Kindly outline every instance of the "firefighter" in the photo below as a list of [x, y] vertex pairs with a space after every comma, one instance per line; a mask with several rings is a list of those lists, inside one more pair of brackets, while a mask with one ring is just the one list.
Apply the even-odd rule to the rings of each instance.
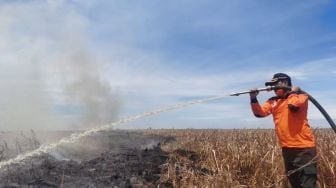
[[312, 188], [316, 187], [317, 171], [316, 162], [312, 162], [316, 157], [316, 146], [314, 136], [311, 128], [308, 122], [307, 116], [308, 106], [308, 98], [307, 94], [301, 93], [300, 88], [296, 86], [292, 86], [291, 79], [287, 74], [281, 73], [276, 73], [271, 81], [265, 83], [266, 86], [276, 86], [276, 89], [274, 90], [275, 96], [269, 99], [262, 105], [260, 105], [257, 99], [258, 91], [253, 88], [250, 93], [251, 107], [253, 112], [256, 117], [265, 117], [272, 114], [276, 133], [278, 137], [282, 151], [286, 171], [289, 176], [288, 178], [292, 187], [295, 188]]

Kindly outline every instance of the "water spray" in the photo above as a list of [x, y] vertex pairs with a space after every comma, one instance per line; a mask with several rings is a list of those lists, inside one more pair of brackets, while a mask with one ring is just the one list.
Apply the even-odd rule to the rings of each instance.
[[[311, 101], [315, 106], [322, 114], [328, 122], [331, 127], [336, 134], [336, 126], [334, 122], [325, 109], [319, 104], [317, 100], [308, 93], [306, 91], [300, 90], [299, 91], [299, 92], [307, 95], [310, 102]], [[292, 89], [290, 87], [286, 87], [282, 86], [281, 87], [275, 86], [268, 86], [264, 88], [262, 88], [251, 90], [240, 92], [230, 94], [230, 96], [238, 96], [242, 94], [247, 94], [255, 92], [266, 91], [271, 91], [280, 88], [284, 88], [290, 90]]]
[[42, 145], [37, 149], [24, 154], [18, 155], [17, 157], [4, 161], [0, 162], [0, 173], [6, 167], [15, 164], [23, 164], [25, 160], [37, 156], [47, 153], [51, 151], [55, 148], [64, 144], [70, 144], [76, 142], [82, 138], [96, 134], [102, 131], [110, 130], [114, 127], [122, 124], [126, 124], [143, 118], [156, 115], [162, 113], [179, 109], [188, 107], [193, 105], [202, 103], [214, 100], [222, 99], [223, 98], [228, 97], [228, 95], [222, 95], [218, 96], [210, 97], [207, 98], [195, 100], [159, 109], [142, 113], [142, 114], [137, 115], [122, 119], [118, 121], [105, 125], [85, 131], [86, 132], [72, 134], [69, 138], [62, 138], [59, 142], [51, 144]]
[[[280, 87], [272, 86], [268, 86], [268, 87], [245, 91], [241, 92], [233, 93], [229, 95], [225, 95], [215, 96], [183, 103], [151, 111], [145, 112], [141, 114], [122, 119], [118, 121], [85, 131], [86, 132], [72, 134], [69, 138], [64, 138], [60, 140], [60, 141], [56, 143], [43, 145], [37, 149], [27, 153], [19, 155], [17, 157], [4, 161], [0, 162], [0, 173], [6, 167], [15, 164], [23, 164], [25, 160], [37, 156], [47, 153], [51, 151], [55, 148], [64, 144], [70, 144], [76, 142], [82, 138], [96, 134], [102, 131], [109, 130], [116, 126], [129, 123], [143, 118], [160, 114], [166, 112], [184, 108], [197, 104], [220, 99], [230, 96], [238, 96], [242, 94], [247, 94], [253, 92], [267, 91], [271, 91]], [[316, 106], [326, 119], [329, 123], [332, 128], [336, 134], [336, 125], [328, 114], [320, 104], [310, 95], [306, 92], [301, 90], [300, 92], [304, 93], [308, 95], [310, 101]]]

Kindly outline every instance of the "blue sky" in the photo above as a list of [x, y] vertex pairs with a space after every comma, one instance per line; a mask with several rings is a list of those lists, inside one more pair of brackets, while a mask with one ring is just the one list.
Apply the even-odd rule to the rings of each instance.
[[[285, 72], [291, 76], [294, 83], [313, 95], [326, 109], [334, 119], [336, 111], [335, 89], [331, 87], [336, 79], [336, 23], [334, 19], [336, 15], [336, 3], [328, 0], [320, 1], [222, 1], [216, 0], [198, 1], [184, 0], [180, 1], [128, 0], [47, 0], [33, 0], [29, 1], [0, 1], [0, 90], [0, 103], [3, 109], [0, 115], [0, 129], [70, 129], [97, 126], [128, 116], [194, 99], [204, 98], [261, 86], [277, 72]], [[122, 128], [250, 128], [254, 127], [265, 128], [273, 127], [271, 118], [261, 119], [255, 118], [250, 111], [248, 96], [226, 98], [163, 114], [119, 127]], [[309, 116], [313, 127], [329, 125], [311, 104]], [[270, 97], [273, 93], [261, 93], [260, 102]]]

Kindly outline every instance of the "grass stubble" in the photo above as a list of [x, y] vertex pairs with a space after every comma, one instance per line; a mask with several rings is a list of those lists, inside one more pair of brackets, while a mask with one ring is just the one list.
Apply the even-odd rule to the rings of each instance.
[[[211, 130], [213, 129], [199, 130], [190, 129], [188, 130], [152, 130], [151, 134], [158, 134], [173, 137], [176, 141], [164, 144], [160, 147], [169, 154], [168, 159], [162, 167], [161, 178], [161, 182], [169, 183], [175, 187], [290, 187], [286, 176], [280, 147], [277, 138], [273, 129], [244, 129], [222, 130]], [[314, 131], [317, 143], [318, 161], [318, 187], [329, 188], [336, 188], [336, 146], [335, 133], [330, 129], [315, 129]]]

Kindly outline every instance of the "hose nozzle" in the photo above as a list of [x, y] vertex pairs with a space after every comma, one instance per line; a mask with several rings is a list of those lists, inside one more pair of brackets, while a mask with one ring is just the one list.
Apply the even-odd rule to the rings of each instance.
[[273, 86], [266, 86], [268, 87], [260, 88], [259, 88], [255, 90], [251, 90], [240, 92], [238, 92], [230, 94], [230, 96], [238, 96], [242, 94], [250, 94], [248, 93], [259, 91], [257, 92], [264, 91], [271, 91], [279, 87]]

